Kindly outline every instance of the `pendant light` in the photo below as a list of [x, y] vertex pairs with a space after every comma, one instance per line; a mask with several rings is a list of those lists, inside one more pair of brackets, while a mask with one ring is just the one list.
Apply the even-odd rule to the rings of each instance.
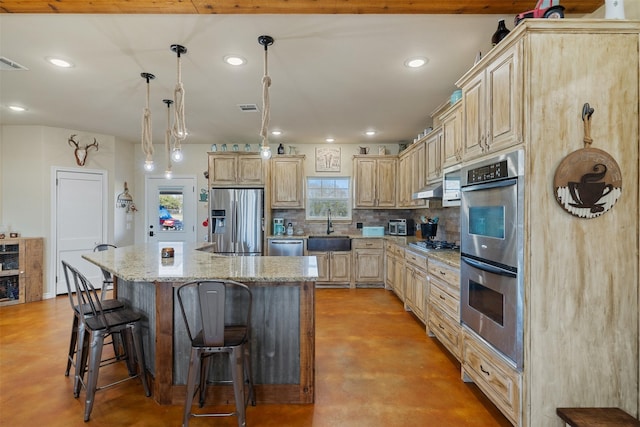
[[172, 132], [170, 124], [170, 108], [174, 101], [170, 99], [163, 99], [163, 103], [167, 104], [167, 128], [165, 132], [165, 150], [167, 161], [167, 167], [165, 171], [165, 179], [172, 179], [172, 157], [171, 142]]
[[140, 76], [146, 80], [146, 105], [143, 110], [142, 125], [142, 134], [141, 141], [142, 149], [146, 156], [144, 166], [145, 171], [150, 172], [154, 170], [152, 133], [151, 120], [151, 112], [149, 108], [150, 86], [150, 80], [156, 79], [154, 75], [150, 73], [143, 72]]
[[185, 140], [187, 136], [184, 105], [184, 97], [185, 93], [181, 77], [181, 55], [187, 53], [187, 48], [178, 44], [173, 44], [170, 48], [177, 56], [177, 83], [174, 91], [175, 113], [175, 119], [173, 129], [174, 145], [172, 153], [173, 160], [177, 162], [181, 161], [183, 157], [181, 149], [181, 142]]
[[274, 43], [274, 39], [270, 36], [266, 35], [262, 35], [258, 37], [258, 41], [264, 48], [264, 74], [262, 78], [263, 90], [263, 100], [262, 123], [260, 134], [262, 136], [261, 157], [266, 160], [271, 158], [272, 153], [268, 143], [268, 130], [270, 115], [269, 88], [271, 84], [271, 79], [268, 74], [268, 47]]

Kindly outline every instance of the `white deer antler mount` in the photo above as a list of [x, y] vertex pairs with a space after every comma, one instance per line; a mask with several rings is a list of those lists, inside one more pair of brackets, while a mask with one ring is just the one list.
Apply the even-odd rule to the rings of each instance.
[[83, 147], [76, 141], [73, 139], [78, 135], [74, 134], [69, 137], [68, 142], [70, 146], [75, 147], [74, 153], [77, 165], [80, 166], [84, 166], [88, 154], [88, 150], [95, 148], [96, 151], [98, 151], [98, 143], [95, 137], [93, 144], [88, 144]]

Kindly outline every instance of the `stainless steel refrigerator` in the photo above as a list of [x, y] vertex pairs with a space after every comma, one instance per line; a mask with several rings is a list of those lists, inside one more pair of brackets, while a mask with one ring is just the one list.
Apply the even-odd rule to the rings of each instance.
[[213, 252], [231, 255], [257, 256], [262, 255], [263, 247], [264, 189], [211, 189], [209, 203], [211, 217], [210, 222], [210, 241], [215, 244]]

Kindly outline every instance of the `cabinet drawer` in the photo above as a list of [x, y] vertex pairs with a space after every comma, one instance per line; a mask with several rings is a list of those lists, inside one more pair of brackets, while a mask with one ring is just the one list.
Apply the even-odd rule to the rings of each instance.
[[429, 319], [428, 328], [445, 347], [459, 360], [461, 360], [462, 336], [460, 324], [456, 322], [437, 308], [431, 306], [429, 313]]
[[459, 322], [460, 318], [460, 302], [459, 295], [451, 293], [450, 288], [443, 286], [439, 281], [431, 279], [430, 283], [431, 283], [430, 295], [429, 299], [432, 304], [454, 319]]
[[353, 238], [352, 241], [352, 249], [383, 249], [383, 240], [379, 239], [371, 238], [365, 239]]
[[514, 369], [497, 353], [485, 344], [481, 342], [466, 330], [463, 330], [463, 356], [462, 365], [463, 373], [472, 379], [476, 384], [501, 411], [508, 418], [517, 426], [519, 417], [520, 409], [520, 374]]
[[426, 269], [427, 267], [427, 256], [425, 255], [419, 254], [409, 250], [405, 250], [405, 260], [409, 263], [414, 265], [422, 269]]
[[459, 269], [455, 269], [443, 263], [430, 258], [428, 262], [428, 271], [431, 277], [435, 277], [443, 281], [453, 289], [455, 293], [459, 293], [460, 287], [460, 276]]

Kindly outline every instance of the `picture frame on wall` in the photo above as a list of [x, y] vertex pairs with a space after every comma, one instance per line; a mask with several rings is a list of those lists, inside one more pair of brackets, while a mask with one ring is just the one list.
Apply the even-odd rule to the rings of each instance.
[[340, 147], [316, 147], [316, 153], [315, 158], [316, 172], [340, 172], [341, 168], [341, 151]]

